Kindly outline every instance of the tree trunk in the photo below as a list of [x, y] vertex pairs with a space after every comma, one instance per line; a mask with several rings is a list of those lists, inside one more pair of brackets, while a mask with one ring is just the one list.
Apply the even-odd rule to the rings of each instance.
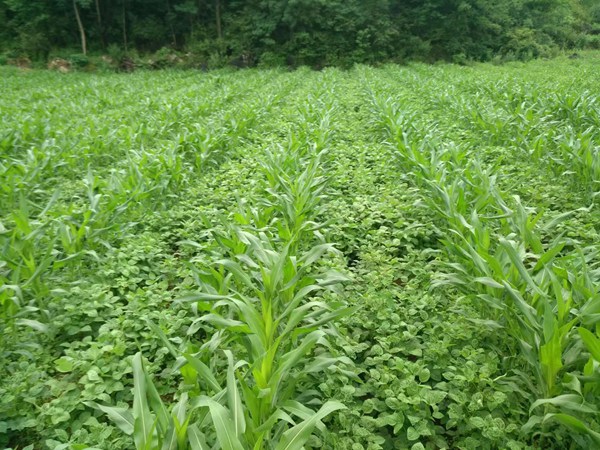
[[126, 0], [123, 0], [122, 7], [122, 18], [123, 30], [122, 28], [123, 34], [123, 39], [124, 47], [126, 54], [128, 51], [128, 44], [126, 26]]
[[175, 30], [173, 26], [173, 23], [171, 15], [171, 9], [169, 0], [166, 0], [167, 12], [167, 20], [171, 31], [172, 39], [172, 43], [175, 48], [177, 47], [177, 40]]
[[105, 35], [103, 27], [101, 13], [100, 4], [100, 0], [95, 0], [95, 4], [97, 19], [102, 49], [105, 50], [106, 48], [106, 44]]
[[221, 2], [220, 0], [216, 0], [215, 8], [216, 14], [216, 20], [217, 36], [220, 41], [222, 38], [221, 16]]
[[78, 9], [76, 0], [73, 0], [73, 5], [79, 30], [81, 38], [81, 41], [82, 51], [85, 56], [87, 53], [87, 45], [85, 32]]

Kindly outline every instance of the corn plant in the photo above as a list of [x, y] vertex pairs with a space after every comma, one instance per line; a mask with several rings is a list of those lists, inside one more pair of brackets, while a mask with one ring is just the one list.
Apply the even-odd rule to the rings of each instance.
[[[47, 282], [48, 273], [56, 259], [54, 248], [55, 238], [50, 238], [46, 235], [48, 227], [43, 221], [30, 218], [26, 204], [22, 201], [22, 209], [14, 210], [9, 218], [8, 229], [0, 220], [0, 318], [3, 354], [10, 353], [14, 344], [13, 339], [16, 328], [25, 326], [41, 332], [46, 332], [48, 327], [44, 323], [47, 319], [47, 303], [50, 288]], [[30, 343], [24, 343], [18, 351], [23, 353]]]
[[[215, 238], [232, 257], [217, 260], [213, 265], [198, 273], [202, 293], [192, 295], [184, 300], [195, 302], [197, 309], [210, 312], [196, 319], [189, 332], [193, 335], [204, 323], [220, 330], [200, 348], [199, 355], [185, 357], [207, 385], [215, 387], [216, 375], [197, 358], [204, 353], [225, 346], [242, 349], [245, 356], [234, 364], [233, 354], [227, 351], [228, 365], [227, 393], [229, 398], [227, 410], [205, 397], [199, 405], [209, 409], [218, 442], [223, 446], [226, 439], [232, 441], [235, 448], [301, 448], [321, 419], [342, 406], [335, 402], [326, 402], [317, 413], [302, 405], [316, 401], [312, 392], [297, 392], [306, 375], [335, 367], [339, 360], [322, 353], [327, 334], [322, 327], [351, 310], [342, 306], [309, 299], [315, 293], [347, 279], [336, 273], [313, 272], [312, 266], [326, 253], [332, 251], [331, 244], [320, 244], [299, 255], [300, 245], [315, 224], [307, 219], [317, 213], [324, 182], [318, 175], [321, 154], [315, 152], [304, 160], [295, 150], [299, 147], [290, 147], [288, 152], [270, 152], [262, 166], [269, 185], [266, 191], [273, 200], [267, 200], [265, 210], [280, 214], [279, 220], [271, 221], [261, 217], [259, 223], [264, 226], [274, 224], [277, 230], [275, 236], [269, 229], [239, 228]], [[238, 215], [243, 224], [250, 224], [255, 216]], [[290, 428], [288, 424], [296, 424], [289, 414], [304, 420]], [[314, 348], [321, 348], [321, 355], [311, 356]], [[220, 429], [218, 419], [225, 423]], [[237, 394], [239, 384], [242, 395]]]
[[104, 413], [126, 434], [132, 436], [136, 449], [141, 450], [157, 449], [166, 450], [203, 450], [207, 448], [202, 442], [199, 431], [196, 425], [190, 424], [193, 408], [189, 407], [187, 392], [182, 394], [177, 404], [169, 412], [164, 403], [145, 367], [141, 353], [137, 353], [133, 358], [133, 407], [131, 411], [129, 409], [102, 405], [92, 402], [86, 402], [86, 405]]
[[[289, 158], [287, 152], [280, 147], [276, 153], [268, 153], [268, 159], [262, 162], [262, 166], [270, 185], [261, 203], [263, 208], [272, 209], [280, 214], [280, 220], [276, 224], [280, 236], [285, 242], [289, 242], [295, 252], [305, 232], [317, 230], [318, 226], [312, 219], [319, 213], [320, 200], [324, 193], [325, 178], [319, 174], [320, 161], [324, 154], [315, 152], [312, 156], [306, 159], [299, 159]], [[290, 175], [289, 170], [299, 170], [298, 174]]]
[[29, 217], [27, 206], [22, 202], [22, 208], [13, 212], [10, 217], [12, 221], [12, 231], [6, 230], [2, 242], [2, 259], [6, 268], [10, 271], [9, 277], [12, 282], [30, 290], [34, 293], [39, 305], [43, 307], [43, 300], [50, 290], [44, 281], [45, 272], [55, 260], [54, 249], [55, 238], [46, 236], [47, 225], [42, 221], [36, 220]]
[[[560, 258], [565, 242], [560, 235], [545, 246], [541, 227], [536, 226], [542, 215], [532, 216], [516, 196], [511, 207], [494, 184], [494, 176], [487, 173], [473, 155], [437, 149], [435, 144], [416, 146], [406, 132], [399, 133], [393, 119], [382, 122], [395, 141], [402, 165], [428, 193], [426, 201], [444, 220], [448, 229], [442, 242], [449, 258], [448, 273], [433, 285], [451, 285], [483, 302], [481, 312], [493, 318], [497, 327], [505, 329], [519, 346], [528, 368], [525, 372], [516, 364], [512, 364], [513, 380], [526, 391], [525, 395], [530, 402], [530, 420], [522, 429], [529, 433], [541, 426], [540, 435], [544, 438], [549, 422], [554, 421], [582, 432], [596, 442], [599, 435], [579, 418], [597, 413], [597, 409], [580, 393], [564, 393], [571, 390], [558, 382], [561, 374], [578, 381], [576, 361], [570, 361], [569, 352], [576, 351], [575, 326], [580, 320], [570, 312], [575, 305], [575, 292], [580, 289], [573, 281], [573, 275], [586, 266], [572, 266], [572, 259]], [[387, 106], [379, 110], [384, 117], [398, 114]], [[584, 327], [579, 332], [591, 343], [590, 335]], [[583, 296], [578, 306], [585, 307], [590, 297]], [[551, 222], [554, 227], [565, 215]], [[538, 409], [543, 406], [544, 414], [539, 416]], [[481, 213], [493, 216], [481, 218]]]
[[289, 245], [276, 252], [265, 235], [258, 237], [240, 230], [237, 237], [247, 246], [247, 251], [236, 259], [219, 259], [210, 272], [200, 275], [204, 292], [190, 296], [184, 301], [215, 302], [209, 313], [196, 320], [189, 331], [193, 334], [201, 324], [210, 324], [218, 330], [217, 337], [205, 344], [201, 352], [225, 345], [235, 348], [245, 348], [245, 357], [236, 363], [238, 381], [242, 390], [244, 422], [247, 428], [240, 439], [252, 448], [269, 448], [284, 433], [286, 420], [282, 421], [281, 412], [293, 413], [299, 404], [305, 404], [312, 398], [310, 393], [298, 395], [296, 391], [307, 375], [334, 365], [337, 359], [323, 355], [311, 357], [313, 349], [322, 345], [326, 336], [322, 326], [347, 313], [348, 309], [317, 300], [305, 301], [310, 295], [346, 279], [335, 273], [318, 273], [309, 275], [311, 268], [324, 253], [332, 249], [328, 243], [316, 246], [298, 258], [289, 254]]
[[591, 127], [582, 131], [576, 131], [571, 128], [567, 128], [554, 139], [557, 149], [553, 158], [554, 163], [563, 169], [563, 174], [572, 177], [575, 185], [591, 188], [592, 192], [596, 192], [600, 181], [600, 138], [595, 127]]

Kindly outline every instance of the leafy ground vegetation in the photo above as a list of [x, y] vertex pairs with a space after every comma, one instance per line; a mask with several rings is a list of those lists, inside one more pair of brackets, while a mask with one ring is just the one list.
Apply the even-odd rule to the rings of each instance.
[[600, 56], [592, 52], [583, 58], [468, 67], [415, 65], [311, 71], [172, 72], [98, 75], [50, 73], [1, 68], [0, 125], [0, 353], [0, 443], [4, 448], [55, 449], [366, 449], [597, 448], [600, 444], [600, 370], [599, 213], [596, 196], [600, 174]]

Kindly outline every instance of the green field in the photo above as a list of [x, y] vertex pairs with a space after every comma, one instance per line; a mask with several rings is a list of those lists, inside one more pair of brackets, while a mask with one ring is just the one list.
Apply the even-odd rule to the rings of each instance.
[[590, 53], [580, 57], [496, 66], [411, 65], [322, 70], [209, 72], [175, 71], [98, 75], [0, 69], [0, 446], [15, 449], [373, 449], [600, 449], [600, 211], [596, 197], [600, 180], [600, 54]]

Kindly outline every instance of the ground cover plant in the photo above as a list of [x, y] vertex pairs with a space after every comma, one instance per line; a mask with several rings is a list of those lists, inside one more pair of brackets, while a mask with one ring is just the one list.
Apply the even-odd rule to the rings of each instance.
[[357, 66], [350, 70], [261, 70], [202, 72], [182, 71], [100, 75], [0, 69], [0, 180], [0, 446], [13, 449], [362, 449], [597, 448], [600, 444], [600, 280], [598, 191], [600, 180], [600, 56], [591, 52], [583, 57], [494, 66]]

